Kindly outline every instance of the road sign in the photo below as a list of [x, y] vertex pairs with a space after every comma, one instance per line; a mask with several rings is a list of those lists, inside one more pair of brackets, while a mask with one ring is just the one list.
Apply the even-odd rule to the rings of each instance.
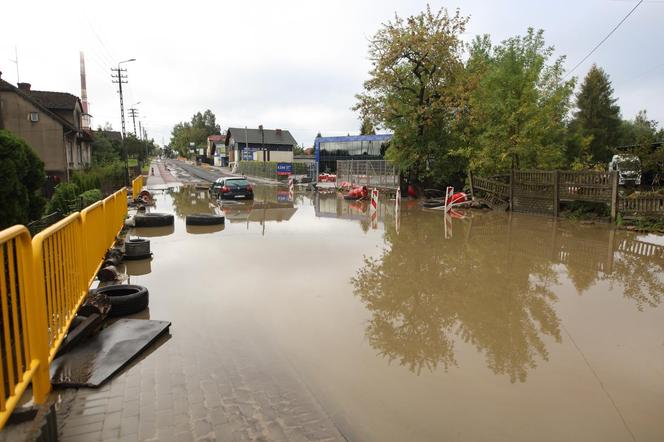
[[277, 163], [277, 175], [284, 175], [286, 176], [291, 175], [292, 171], [292, 164], [290, 163]]

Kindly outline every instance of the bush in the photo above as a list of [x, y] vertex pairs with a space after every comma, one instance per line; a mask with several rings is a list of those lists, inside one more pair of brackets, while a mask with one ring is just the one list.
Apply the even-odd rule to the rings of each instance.
[[54, 193], [51, 199], [46, 206], [46, 213], [49, 214], [56, 212], [66, 215], [72, 212], [74, 212], [80, 209], [79, 189], [77, 185], [73, 183], [61, 183], [55, 187]]
[[80, 194], [81, 203], [84, 208], [94, 203], [103, 199], [102, 193], [100, 189], [90, 189]]
[[100, 189], [100, 180], [98, 174], [93, 172], [96, 169], [92, 169], [85, 172], [75, 172], [72, 177], [72, 182], [77, 185], [78, 189], [83, 192], [93, 189]]
[[94, 167], [85, 171], [78, 171], [73, 174], [72, 181], [78, 186], [79, 192], [83, 192], [94, 189], [102, 189], [106, 191], [114, 191], [124, 186], [125, 168], [123, 161], [115, 161]]
[[45, 175], [43, 163], [25, 141], [6, 130], [0, 130], [0, 163], [3, 167], [0, 176], [0, 230], [15, 224], [25, 224], [40, 217], [45, 201], [40, 193], [45, 180]]

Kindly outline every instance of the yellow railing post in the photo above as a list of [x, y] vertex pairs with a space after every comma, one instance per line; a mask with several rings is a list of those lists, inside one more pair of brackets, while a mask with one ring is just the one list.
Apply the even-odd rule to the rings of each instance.
[[138, 198], [138, 196], [142, 189], [143, 185], [143, 175], [139, 175], [139, 176], [135, 178], [132, 182], [132, 197], [134, 200]]

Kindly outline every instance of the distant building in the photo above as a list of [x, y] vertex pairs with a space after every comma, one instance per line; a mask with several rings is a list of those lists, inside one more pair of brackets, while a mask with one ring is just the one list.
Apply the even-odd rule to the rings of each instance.
[[293, 162], [293, 148], [297, 144], [295, 140], [288, 130], [276, 129], [229, 128], [226, 133], [225, 144], [227, 148], [229, 162], [250, 161], [289, 162]]
[[328, 137], [316, 137], [314, 144], [314, 153], [319, 172], [336, 172], [336, 160], [349, 160], [356, 159], [361, 160], [384, 159], [384, 154], [392, 137], [392, 134], [381, 134], [379, 135], [366, 135], [350, 136]]
[[58, 92], [31, 90], [30, 83], [20, 83], [16, 87], [0, 78], [0, 127], [9, 130], [26, 141], [44, 163], [47, 176], [68, 181], [72, 170], [81, 169], [89, 166], [91, 162], [91, 152], [92, 134], [82, 128], [82, 106], [79, 98], [71, 94]]
[[207, 148], [206, 152], [207, 158], [213, 160], [213, 165], [218, 166], [222, 166], [224, 167], [228, 165], [228, 158], [225, 143], [225, 134], [221, 135], [212, 135], [208, 136], [207, 141]]

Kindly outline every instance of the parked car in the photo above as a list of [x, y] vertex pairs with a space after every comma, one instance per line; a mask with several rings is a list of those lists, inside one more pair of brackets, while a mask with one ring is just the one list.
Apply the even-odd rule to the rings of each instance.
[[221, 199], [253, 199], [253, 188], [246, 178], [240, 177], [223, 177], [216, 180], [210, 187], [209, 191], [211, 195]]
[[634, 155], [623, 154], [621, 155], [613, 155], [611, 162], [609, 164], [609, 171], [617, 171], [619, 176], [619, 185], [623, 185], [632, 184], [638, 186], [641, 184], [641, 178], [642, 174], [640, 161], [638, 157]]

